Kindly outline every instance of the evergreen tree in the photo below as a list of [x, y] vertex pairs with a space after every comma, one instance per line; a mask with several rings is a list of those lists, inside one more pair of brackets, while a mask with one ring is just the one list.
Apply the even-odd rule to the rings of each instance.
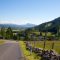
[[3, 26], [1, 29], [1, 35], [4, 39], [5, 37], [5, 28]]
[[11, 28], [9, 26], [6, 32], [6, 38], [8, 39], [12, 39], [13, 37], [13, 33]]
[[17, 36], [17, 40], [20, 40], [21, 34], [22, 33], [18, 33]]
[[16, 40], [17, 40], [17, 35], [13, 35], [13, 39]]
[[40, 36], [42, 36], [42, 32], [40, 32]]
[[25, 36], [24, 40], [29, 40], [29, 39], [27, 31], [25, 31], [24, 34], [25, 35], [24, 38]]

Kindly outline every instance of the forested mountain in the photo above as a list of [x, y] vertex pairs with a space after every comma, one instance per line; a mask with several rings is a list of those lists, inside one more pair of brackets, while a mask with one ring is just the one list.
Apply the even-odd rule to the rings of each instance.
[[57, 18], [49, 22], [43, 23], [33, 28], [36, 30], [43, 31], [53, 32], [57, 32], [57, 29], [60, 29], [60, 17]]

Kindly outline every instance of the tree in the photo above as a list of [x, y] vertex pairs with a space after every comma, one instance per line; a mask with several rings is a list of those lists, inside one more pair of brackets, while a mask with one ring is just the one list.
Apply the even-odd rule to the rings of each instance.
[[11, 28], [9, 26], [6, 32], [6, 38], [8, 39], [12, 39], [13, 37], [13, 33]]
[[22, 33], [18, 33], [17, 36], [17, 40], [20, 40], [21, 34]]
[[42, 32], [40, 32], [40, 36], [42, 36]]
[[3, 26], [1, 29], [1, 35], [4, 39], [5, 37], [5, 28]]
[[13, 35], [13, 39], [16, 40], [17, 40], [17, 35]]
[[59, 22], [57, 24], [57, 29], [56, 27], [57, 31], [57, 35], [59, 41], [60, 37], [60, 35], [59, 37], [60, 33], [60, 29]]
[[26, 30], [24, 33], [24, 38], [25, 36], [24, 40], [29, 40], [28, 34]]

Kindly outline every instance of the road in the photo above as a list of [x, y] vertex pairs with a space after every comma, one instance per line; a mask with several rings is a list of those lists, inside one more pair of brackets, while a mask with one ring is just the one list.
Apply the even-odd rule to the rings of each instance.
[[0, 60], [24, 60], [23, 54], [21, 48], [19, 48], [19, 46], [18, 42], [14, 41], [6, 41], [5, 44], [1, 45], [0, 46]]

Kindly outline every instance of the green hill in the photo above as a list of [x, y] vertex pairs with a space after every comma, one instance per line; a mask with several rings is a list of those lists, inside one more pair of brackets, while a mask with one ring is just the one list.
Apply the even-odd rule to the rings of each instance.
[[57, 18], [49, 22], [43, 23], [33, 28], [36, 30], [42, 31], [46, 32], [45, 31], [51, 32], [55, 32], [56, 33], [60, 26], [60, 17]]

